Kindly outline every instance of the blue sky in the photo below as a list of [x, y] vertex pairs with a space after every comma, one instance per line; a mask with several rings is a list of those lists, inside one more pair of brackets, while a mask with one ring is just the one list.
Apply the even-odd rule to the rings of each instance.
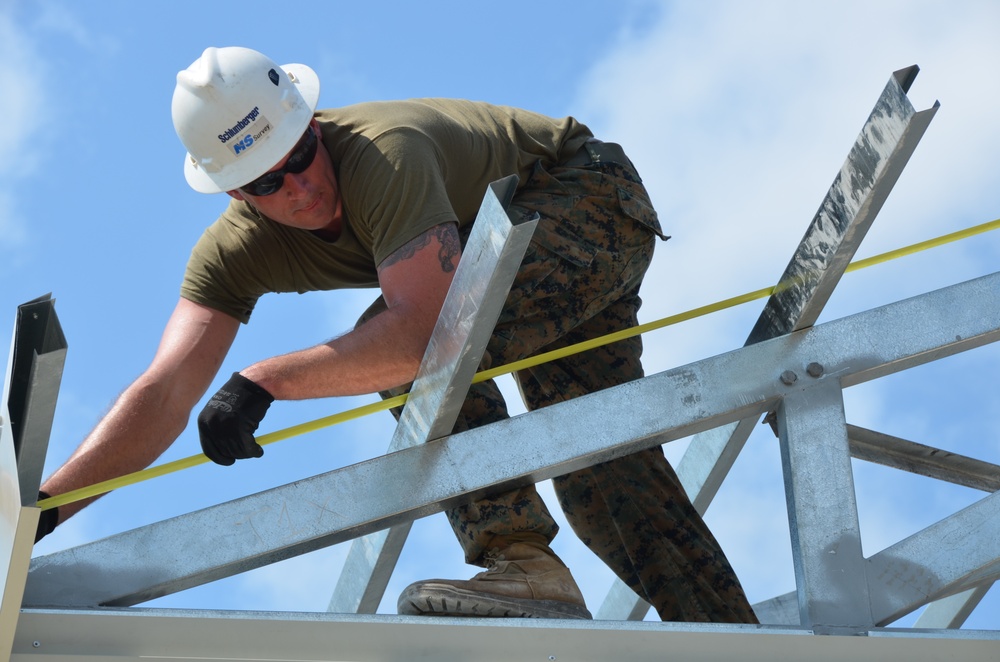
[[[1000, 217], [997, 176], [1000, 6], [993, 2], [599, 2], [303, 2], [284, 7], [262, 2], [88, 3], [0, 1], [0, 118], [0, 316], [0, 345], [7, 347], [16, 305], [51, 291], [70, 345], [46, 473], [66, 458], [123, 388], [147, 366], [176, 297], [188, 252], [226, 200], [190, 191], [181, 173], [183, 151], [168, 116], [175, 75], [209, 46], [243, 45], [263, 51], [279, 62], [306, 62], [321, 76], [321, 106], [417, 96], [454, 96], [519, 106], [556, 116], [575, 115], [602, 137], [624, 145], [643, 174], [671, 241], [660, 246], [644, 288], [643, 322], [775, 283], [892, 71], [915, 63], [922, 67], [909, 95], [918, 111], [940, 100], [941, 108], [858, 253], [863, 257]], [[37, 546], [36, 554], [47, 553], [378, 455], [390, 441], [392, 420], [385, 413], [268, 447], [264, 459], [227, 468], [207, 465], [108, 495]], [[848, 422], [993, 462], [1000, 462], [997, 347], [987, 347], [846, 392]], [[773, 435], [755, 433], [707, 516], [754, 602], [794, 589], [780, 463]], [[844, 277], [821, 322], [994, 272], [1000, 256], [1000, 237], [988, 235]], [[157, 606], [325, 611], [347, 548], [342, 545], [149, 603]], [[217, 381], [261, 358], [319, 342], [350, 328], [375, 291], [267, 296], [241, 333]], [[864, 549], [869, 555], [978, 499], [977, 493], [856, 463]], [[652, 334], [646, 338], [646, 372], [656, 372], [742, 346], [762, 302]], [[417, 521], [380, 611], [394, 613], [397, 592], [417, 578], [470, 575], [442, 515]], [[612, 576], [565, 528], [555, 543], [596, 612]], [[273, 405], [261, 429], [262, 433], [357, 406], [371, 397]], [[1000, 628], [1000, 589], [993, 589], [966, 627]], [[201, 450], [192, 425], [162, 460], [185, 457]], [[682, 440], [666, 448], [675, 460], [685, 448]]]

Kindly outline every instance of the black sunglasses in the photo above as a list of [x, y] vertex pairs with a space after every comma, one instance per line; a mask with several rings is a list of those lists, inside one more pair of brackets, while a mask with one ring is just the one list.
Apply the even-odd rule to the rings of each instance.
[[267, 196], [279, 191], [283, 184], [285, 174], [298, 174], [306, 170], [312, 163], [317, 152], [318, 141], [314, 130], [311, 125], [296, 145], [282, 168], [267, 173], [240, 188], [241, 191], [254, 196]]

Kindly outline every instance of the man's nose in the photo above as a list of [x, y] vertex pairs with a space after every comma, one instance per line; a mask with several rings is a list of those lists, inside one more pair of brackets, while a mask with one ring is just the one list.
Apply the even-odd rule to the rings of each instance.
[[283, 186], [288, 189], [288, 194], [293, 197], [301, 194], [306, 191], [306, 182], [305, 173], [300, 173], [296, 174], [292, 173], [286, 173], [284, 176]]

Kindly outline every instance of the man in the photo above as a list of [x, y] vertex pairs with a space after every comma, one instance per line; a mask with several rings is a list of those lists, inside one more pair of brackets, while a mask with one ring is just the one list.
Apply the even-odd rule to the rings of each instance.
[[[256, 363], [232, 375], [197, 417], [204, 454], [221, 465], [264, 454], [252, 436], [273, 401], [404, 390], [414, 378], [487, 184], [514, 173], [521, 179], [510, 213], [540, 214], [540, 221], [487, 348], [488, 361], [504, 363], [637, 324], [638, 289], [662, 230], [637, 172], [618, 146], [597, 141], [575, 118], [557, 120], [522, 110], [464, 101], [433, 99], [372, 103], [316, 112], [320, 84], [314, 72], [304, 65], [278, 66], [262, 54], [243, 48], [209, 49], [177, 78], [172, 108], [175, 129], [188, 151], [183, 170], [189, 184], [200, 193], [228, 192], [230, 204], [193, 249], [178, 301], [151, 365], [124, 393], [74, 455], [42, 487], [55, 495], [148, 466], [175, 440], [216, 374], [242, 323], [247, 323], [258, 297], [268, 292], [380, 287], [381, 295], [351, 333], [316, 346]], [[754, 615], [722, 551], [690, 503], [659, 447], [553, 479], [563, 509], [579, 537], [666, 620], [755, 622]], [[469, 563], [489, 568], [469, 580], [432, 580], [414, 583], [399, 598], [400, 613], [591, 618], [573, 576], [549, 546], [558, 528], [532, 486], [465, 505], [447, 513]], [[516, 376], [528, 407], [534, 409], [642, 377], [638, 337], [520, 372]], [[455, 428], [456, 432], [503, 419], [507, 409], [494, 383], [473, 385]], [[40, 536], [84, 506], [73, 504], [48, 512]]]

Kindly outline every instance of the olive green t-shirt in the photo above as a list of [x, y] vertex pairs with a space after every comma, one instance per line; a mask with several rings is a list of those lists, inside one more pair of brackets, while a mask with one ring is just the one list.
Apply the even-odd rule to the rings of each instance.
[[574, 154], [592, 133], [574, 118], [555, 119], [524, 110], [463, 100], [419, 99], [405, 101], [372, 102], [316, 112], [325, 147], [331, 155], [342, 198], [345, 220], [341, 236], [334, 242], [325, 241], [309, 231], [286, 226], [262, 216], [246, 203], [232, 200], [221, 216], [205, 231], [191, 253], [181, 289], [183, 298], [220, 310], [246, 323], [259, 297], [268, 292], [301, 292], [378, 286], [377, 265], [412, 238], [441, 223], [457, 222], [461, 228], [473, 223], [489, 183], [515, 173], [524, 184], [537, 160], [548, 166]]

